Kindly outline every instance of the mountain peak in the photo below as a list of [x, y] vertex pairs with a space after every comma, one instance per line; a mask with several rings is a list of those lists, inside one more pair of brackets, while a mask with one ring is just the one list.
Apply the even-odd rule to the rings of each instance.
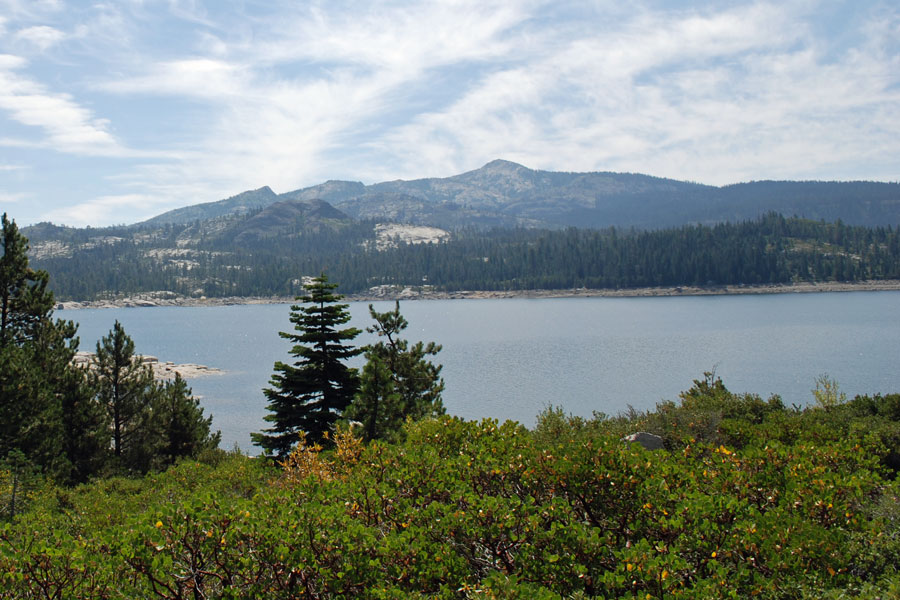
[[484, 165], [480, 170], [484, 171], [501, 172], [514, 172], [522, 170], [530, 171], [530, 169], [520, 164], [502, 159], [496, 159]]

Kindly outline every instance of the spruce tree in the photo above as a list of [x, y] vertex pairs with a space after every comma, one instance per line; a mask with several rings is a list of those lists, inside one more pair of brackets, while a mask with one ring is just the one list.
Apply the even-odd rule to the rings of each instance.
[[302, 304], [292, 305], [290, 321], [294, 324], [295, 333], [280, 332], [280, 336], [294, 343], [290, 353], [297, 359], [292, 365], [276, 361], [270, 387], [263, 390], [269, 402], [267, 408], [270, 413], [264, 419], [274, 425], [260, 433], [252, 433], [253, 443], [263, 448], [267, 454], [287, 455], [298, 440], [298, 434], [303, 431], [310, 442], [321, 443], [352, 400], [357, 389], [358, 381], [356, 369], [349, 367], [345, 362], [363, 351], [348, 344], [361, 332], [356, 327], [340, 328], [351, 319], [347, 304], [338, 303], [344, 297], [333, 292], [337, 285], [329, 282], [324, 273], [304, 286], [305, 294], [297, 298]]

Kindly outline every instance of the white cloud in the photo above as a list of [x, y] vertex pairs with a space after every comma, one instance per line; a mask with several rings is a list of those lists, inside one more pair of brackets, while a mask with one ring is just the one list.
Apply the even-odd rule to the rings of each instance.
[[511, 49], [510, 41], [504, 38], [504, 34], [528, 18], [528, 8], [533, 2], [458, 0], [446, 2], [408, 3], [386, 2], [363, 5], [342, 12], [314, 3], [312, 8], [278, 25], [275, 39], [258, 45], [249, 51], [262, 61], [285, 62], [312, 60], [327, 64], [342, 63], [380, 69], [414, 72], [423, 68], [469, 60], [482, 60], [507, 54]]
[[[267, 184], [284, 191], [316, 182], [317, 174], [343, 144], [352, 143], [365, 131], [383, 129], [383, 114], [404, 110], [407, 87], [428, 86], [428, 71], [465, 62], [481, 62], [511, 54], [516, 49], [505, 34], [528, 17], [527, 3], [460, 1], [407, 6], [375, 6], [361, 13], [315, 8], [277, 22], [260, 43], [235, 42], [203, 31], [199, 45], [210, 49], [210, 56], [163, 61], [145, 66], [136, 74], [101, 83], [99, 89], [117, 94], [170, 96], [200, 101], [207, 105], [205, 135], [189, 145], [189, 162], [146, 165], [133, 173], [132, 185], [148, 185], [159, 178], [166, 182], [202, 181], [229, 182], [241, 189]], [[347, 165], [334, 168], [348, 172]]]
[[575, 38], [542, 60], [488, 74], [445, 109], [423, 113], [372, 146], [396, 155], [403, 176], [471, 168], [499, 156], [540, 168], [575, 170], [626, 170], [726, 184], [765, 172], [777, 177], [816, 173], [852, 161], [868, 142], [878, 142], [866, 152], [880, 154], [900, 150], [895, 134], [900, 133], [898, 75], [890, 62], [861, 47], [829, 63], [820, 53], [819, 44], [789, 10], [761, 4], [713, 14], [680, 16], [646, 14], [613, 33]]
[[54, 150], [77, 154], [116, 156], [127, 155], [128, 151], [119, 145], [109, 130], [109, 122], [96, 117], [88, 110], [79, 105], [69, 94], [50, 92], [41, 84], [19, 74], [18, 70], [27, 63], [19, 57], [0, 54], [0, 110], [6, 111], [10, 118], [24, 125], [41, 129], [46, 137], [40, 142], [25, 140], [20, 145], [41, 145]]
[[35, 46], [41, 51], [45, 51], [59, 43], [66, 37], [62, 31], [46, 25], [28, 27], [18, 31], [14, 37], [16, 40], [23, 41]]
[[238, 95], [247, 94], [249, 90], [247, 80], [240, 67], [220, 60], [193, 58], [160, 63], [152, 66], [149, 72], [140, 76], [101, 83], [98, 87], [109, 92], [133, 94], [169, 95], [206, 98], [216, 103], [226, 104]]

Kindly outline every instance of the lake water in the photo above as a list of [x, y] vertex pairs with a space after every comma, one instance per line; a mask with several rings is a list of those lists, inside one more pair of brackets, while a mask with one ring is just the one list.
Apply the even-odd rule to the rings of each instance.
[[[873, 292], [640, 298], [513, 299], [409, 301], [401, 303], [401, 311], [408, 321], [407, 339], [439, 342], [444, 348], [435, 361], [444, 365], [444, 402], [448, 413], [471, 419], [487, 417], [516, 420], [530, 427], [546, 405], [558, 405], [573, 414], [588, 416], [595, 410], [614, 415], [631, 407], [650, 409], [660, 400], [674, 400], [706, 371], [715, 370], [731, 391], [781, 395], [787, 405], [810, 403], [816, 377], [827, 372], [848, 395], [900, 392], [900, 291]], [[290, 361], [289, 346], [277, 333], [290, 328], [288, 304], [211, 307], [168, 307], [56, 311], [56, 317], [78, 321], [82, 350], [92, 350], [118, 319], [135, 342], [138, 352], [178, 363], [198, 363], [226, 370], [226, 374], [190, 379], [189, 384], [223, 436], [222, 447], [238, 446], [253, 452], [248, 435], [265, 427], [265, 399], [260, 389], [267, 386], [275, 360]], [[363, 329], [371, 323], [366, 303], [351, 303], [352, 324]], [[376, 310], [390, 310], [394, 303], [375, 303]], [[357, 341], [363, 345], [373, 337], [365, 332]]]

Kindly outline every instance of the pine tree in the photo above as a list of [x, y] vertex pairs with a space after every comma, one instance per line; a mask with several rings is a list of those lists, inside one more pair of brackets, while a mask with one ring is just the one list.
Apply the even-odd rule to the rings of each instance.
[[426, 357], [436, 355], [442, 348], [433, 342], [426, 344], [420, 341], [411, 346], [408, 341], [398, 336], [409, 324], [400, 313], [398, 300], [393, 311], [378, 313], [370, 304], [369, 311], [376, 324], [366, 329], [371, 333], [377, 334], [382, 340], [366, 347], [367, 362], [363, 370], [360, 390], [347, 412], [347, 417], [363, 422], [364, 435], [367, 440], [394, 436], [406, 418], [416, 420], [445, 413], [441, 398], [444, 384], [440, 376], [441, 366], [434, 364]]
[[34, 338], [41, 323], [49, 319], [53, 308], [53, 294], [47, 290], [48, 274], [41, 270], [35, 271], [28, 266], [28, 240], [20, 233], [14, 221], [10, 221], [5, 212], [0, 219], [2, 226], [0, 233], [0, 300], [0, 348], [15, 343], [19, 344]]
[[53, 294], [47, 290], [48, 276], [46, 272], [29, 268], [27, 253], [28, 241], [4, 213], [1, 219], [0, 254], [0, 456], [12, 451], [21, 451], [30, 462], [62, 481], [71, 481], [100, 458], [105, 451], [96, 445], [89, 449], [89, 438], [102, 437], [105, 423], [89, 400], [83, 403], [83, 373], [71, 364], [78, 345], [76, 325], [72, 321], [52, 320]]
[[149, 442], [160, 438], [151, 430], [153, 426], [151, 406], [157, 389], [152, 371], [135, 353], [135, 344], [119, 322], [115, 321], [113, 329], [96, 344], [96, 362], [92, 377], [92, 385], [101, 404], [105, 406], [112, 430], [114, 456], [120, 467], [130, 470], [144, 471], [148, 468], [147, 463], [154, 455], [153, 449], [147, 448]]
[[218, 447], [221, 439], [221, 432], [211, 433], [212, 417], [204, 418], [203, 410], [182, 377], [177, 373], [175, 379], [160, 386], [154, 405], [154, 419], [158, 422], [161, 433], [159, 459], [166, 465], [174, 464], [179, 457], [195, 457], [202, 451]]
[[398, 430], [402, 422], [403, 409], [400, 395], [397, 391], [393, 375], [378, 351], [368, 347], [365, 355], [366, 361], [361, 374], [359, 391], [346, 412], [346, 418], [362, 423], [364, 439], [368, 441], [373, 439], [386, 437], [389, 433]]
[[347, 366], [346, 361], [363, 351], [348, 344], [361, 332], [356, 328], [339, 328], [350, 320], [348, 305], [339, 303], [343, 296], [333, 293], [338, 284], [329, 283], [326, 275], [322, 274], [303, 287], [307, 293], [297, 298], [303, 305], [292, 305], [290, 321], [294, 324], [296, 333], [280, 332], [280, 336], [293, 342], [291, 355], [298, 359], [291, 365], [276, 361], [270, 383], [272, 387], [264, 389], [270, 413], [264, 419], [274, 425], [262, 433], [252, 433], [253, 443], [263, 448], [269, 454], [287, 456], [302, 430], [310, 443], [321, 443], [352, 400], [358, 385], [356, 369]]

